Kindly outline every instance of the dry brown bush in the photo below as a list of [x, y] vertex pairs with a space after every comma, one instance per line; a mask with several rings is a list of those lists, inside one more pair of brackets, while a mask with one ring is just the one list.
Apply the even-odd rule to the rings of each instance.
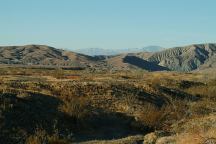
[[38, 129], [33, 135], [29, 136], [26, 140], [26, 144], [69, 144], [69, 141], [65, 140], [66, 139], [61, 139], [57, 133], [56, 133], [52, 135], [47, 134], [46, 131], [42, 130], [43, 129]]
[[215, 98], [216, 90], [216, 80], [212, 80], [208, 82], [207, 81], [206, 85], [199, 86], [195, 86], [188, 89], [187, 88], [187, 92], [188, 92], [195, 95], [199, 95], [205, 97], [211, 98], [215, 100], [216, 100], [216, 99], [213, 98]]
[[89, 108], [89, 103], [87, 99], [83, 97], [79, 97], [75, 96], [73, 97], [69, 98], [71, 99], [65, 99], [64, 102], [65, 103], [60, 106], [60, 110], [70, 116], [76, 119], [82, 119], [84, 118], [90, 113]]
[[[73, 123], [78, 123], [88, 117], [91, 113], [91, 108], [90, 104], [89, 99], [87, 96], [83, 96], [81, 91], [75, 91], [74, 87], [72, 85], [68, 84], [67, 84], [59, 90], [59, 98], [64, 102], [62, 103], [64, 104], [60, 105], [59, 110], [66, 114], [67, 115], [73, 118], [76, 121]], [[74, 94], [75, 92], [76, 94], [76, 95]]]
[[53, 76], [58, 79], [60, 79], [64, 78], [64, 71], [60, 68], [59, 68], [54, 71], [54, 75]]
[[152, 104], [146, 104], [148, 105], [144, 105], [143, 110], [144, 111], [138, 112], [137, 116], [138, 120], [138, 121], [142, 123], [143, 125], [148, 127], [152, 129], [157, 129], [162, 127], [166, 127], [165, 126], [163, 123], [171, 111], [169, 106], [165, 106], [161, 108], [159, 108], [155, 106]]
[[188, 112], [189, 111], [188, 109], [187, 102], [183, 101], [172, 100], [170, 104], [167, 104], [161, 107], [158, 107], [153, 104], [147, 104], [143, 105], [143, 107], [142, 111], [138, 111], [137, 114], [138, 121], [143, 125], [149, 127], [150, 129], [159, 130], [171, 131], [172, 127], [170, 126], [176, 122], [187, 117], [189, 115]]
[[216, 112], [216, 106], [215, 108], [216, 102], [216, 86], [215, 82], [211, 82], [206, 85], [200, 86], [191, 87], [185, 91], [193, 95], [200, 96], [201, 98], [201, 100], [191, 103], [190, 106], [191, 113], [196, 116], [198, 115], [201, 116], [206, 115], [211, 113]]
[[202, 130], [204, 129], [200, 129], [197, 131], [185, 133], [183, 133], [179, 135], [177, 135], [176, 140], [177, 144], [216, 144], [216, 130], [214, 129]]

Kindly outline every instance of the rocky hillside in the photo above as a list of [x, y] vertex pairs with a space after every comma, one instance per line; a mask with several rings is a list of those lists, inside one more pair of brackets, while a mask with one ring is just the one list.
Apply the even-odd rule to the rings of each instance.
[[93, 63], [95, 62], [93, 57], [88, 56], [71, 52], [70, 51], [66, 51], [47, 46], [41, 45], [27, 45], [25, 46], [16, 46], [0, 47], [0, 63], [3, 64], [12, 64], [31, 65], [39, 65], [64, 66], [85, 66], [89, 64], [89, 63]]
[[91, 67], [91, 69], [99, 70], [128, 70], [141, 69], [149, 71], [158, 71], [167, 70], [178, 71], [182, 71], [186, 72], [196, 70], [208, 70], [216, 68], [216, 44], [199, 44], [195, 45], [188, 45], [190, 46], [172, 48], [157, 52], [148, 52], [132, 53], [128, 53], [111, 56], [89, 56], [73, 52], [56, 49], [52, 47], [41, 45], [12, 46], [8, 47], [0, 47], [0, 64], [10, 64], [33, 65], [60, 66]]
[[212, 67], [216, 66], [216, 44], [200, 44], [196, 45], [192, 45], [184, 47], [178, 47], [165, 50], [161, 52], [157, 52], [148, 58], [148, 61], [153, 62], [156, 64], [169, 68], [170, 70], [181, 71], [189, 71], [206, 68], [208, 67]]
[[142, 69], [150, 71], [158, 71], [167, 69], [163, 67], [148, 61], [142, 59], [132, 54], [124, 54], [113, 56], [89, 56], [82, 54], [55, 48], [43, 45], [26, 45], [24, 46], [12, 46], [0, 47], [0, 64], [10, 64], [29, 65], [52, 66], [59, 66], [64, 67], [62, 66], [79, 67], [87, 67], [91, 69], [92, 70], [100, 71], [107, 70], [125, 70], [138, 69]]
[[[145, 59], [137, 56], [137, 54], [133, 54], [133, 53], [131, 54], [123, 54], [111, 57], [109, 57], [106, 61], [109, 66], [116, 70], [126, 70], [137, 69], [141, 69], [149, 71], [158, 71], [169, 70], [168, 68], [161, 66], [153, 62], [148, 61]], [[146, 52], [141, 54], [146, 57], [147, 57], [151, 55], [151, 53], [148, 53]]]
[[124, 67], [126, 66], [127, 68], [133, 66], [147, 70], [152, 71], [168, 70], [177, 71], [182, 71], [186, 72], [196, 70], [203, 70], [216, 68], [216, 44], [199, 44], [195, 45], [188, 45], [190, 46], [172, 48], [157, 52], [153, 53], [145, 52], [136, 53], [132, 54], [127, 54], [115, 56], [108, 59], [107, 62], [110, 63], [115, 66], [120, 67]]

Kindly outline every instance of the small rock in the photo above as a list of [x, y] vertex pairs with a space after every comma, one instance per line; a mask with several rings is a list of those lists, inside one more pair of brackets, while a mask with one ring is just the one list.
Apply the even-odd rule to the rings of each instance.
[[157, 132], [153, 132], [148, 134], [144, 136], [144, 140], [143, 144], [155, 144], [157, 140], [158, 139], [162, 137], [170, 135], [169, 134], [169, 133], [162, 131], [155, 131]]
[[157, 137], [156, 133], [152, 132], [153, 133], [150, 133], [144, 136], [144, 140], [143, 144], [155, 144], [156, 141], [158, 137]]
[[167, 137], [163, 137], [159, 138], [156, 140], [156, 144], [175, 144], [176, 142], [175, 137], [173, 136], [169, 136]]

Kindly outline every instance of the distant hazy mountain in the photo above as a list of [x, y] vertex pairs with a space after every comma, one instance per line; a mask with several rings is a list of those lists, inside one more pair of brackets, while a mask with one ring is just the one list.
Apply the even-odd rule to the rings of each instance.
[[82, 49], [75, 49], [72, 51], [79, 53], [91, 56], [108, 55], [106, 56], [111, 55], [117, 55], [115, 54], [119, 53], [114, 50], [107, 49], [97, 48], [86, 48]]
[[161, 51], [166, 49], [159, 46], [146, 46], [148, 47], [143, 47], [142, 49], [143, 51], [152, 52], [156, 52]]
[[106, 56], [109, 55], [116, 55], [124, 53], [130, 53], [147, 52], [154, 52], [163, 50], [163, 48], [159, 46], [146, 46], [148, 47], [138, 48], [130, 48], [114, 49], [110, 49], [94, 48], [79, 49], [75, 49], [72, 51], [79, 53], [91, 56], [106, 55]]

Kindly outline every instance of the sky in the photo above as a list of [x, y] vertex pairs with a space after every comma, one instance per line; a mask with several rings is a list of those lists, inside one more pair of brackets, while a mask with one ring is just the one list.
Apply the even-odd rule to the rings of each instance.
[[216, 0], [0, 0], [0, 46], [13, 45], [40, 44], [47, 45], [59, 48], [70, 49], [93, 48], [118, 49], [121, 48], [140, 48], [145, 46], [154, 45], [161, 46], [166, 48], [171, 47], [199, 43], [216, 43]]

